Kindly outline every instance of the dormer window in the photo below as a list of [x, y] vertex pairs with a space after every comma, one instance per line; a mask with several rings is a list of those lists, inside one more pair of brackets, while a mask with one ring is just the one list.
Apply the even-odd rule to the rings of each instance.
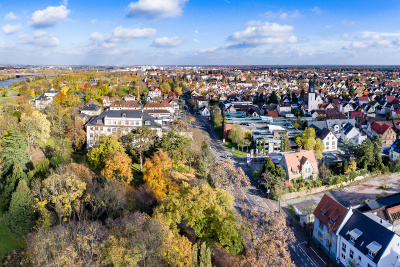
[[363, 234], [363, 232], [356, 228], [354, 229], [353, 230], [349, 232], [350, 238], [350, 242], [354, 244], [355, 244], [355, 243], [359, 237]]
[[376, 255], [382, 247], [382, 245], [381, 245], [375, 241], [371, 242], [367, 247], [368, 251], [368, 255], [367, 256], [372, 260]]
[[152, 123], [149, 121], [145, 121], [145, 125], [150, 125]]
[[126, 118], [126, 113], [122, 113], [122, 117], [125, 118]]

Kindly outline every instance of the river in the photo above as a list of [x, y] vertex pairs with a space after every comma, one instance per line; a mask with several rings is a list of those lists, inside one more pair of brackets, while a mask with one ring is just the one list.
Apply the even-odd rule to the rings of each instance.
[[33, 76], [23, 76], [25, 77], [16, 78], [3, 81], [0, 81], [0, 87], [7, 87], [12, 83], [16, 81], [26, 81], [27, 77], [35, 77]]

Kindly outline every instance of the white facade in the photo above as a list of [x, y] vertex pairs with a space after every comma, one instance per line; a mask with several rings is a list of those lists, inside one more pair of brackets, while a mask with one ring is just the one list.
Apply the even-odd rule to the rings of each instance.
[[342, 129], [341, 134], [341, 139], [347, 141], [351, 141], [358, 145], [362, 143], [366, 138], [367, 140], [367, 135], [362, 134], [356, 127], [354, 127], [349, 131], [347, 132]]
[[309, 94], [308, 92], [308, 111], [311, 112], [313, 110], [319, 109], [319, 104], [322, 104], [323, 102], [322, 98], [314, 92], [310, 92]]

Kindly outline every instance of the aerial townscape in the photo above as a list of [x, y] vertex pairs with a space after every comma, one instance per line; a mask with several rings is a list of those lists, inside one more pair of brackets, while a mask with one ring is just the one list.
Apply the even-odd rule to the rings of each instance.
[[100, 1], [96, 4], [85, 1], [55, 1], [31, 2], [21, 1], [0, 4], [1, 37], [0, 44], [0, 266], [46, 266], [157, 267], [161, 266], [220, 267], [298, 266], [303, 267], [341, 266], [352, 267], [400, 267], [400, 31], [392, 25], [399, 25], [400, 3], [391, 0], [377, 8], [373, 0], [332, 3], [310, 3], [306, 1], [216, 1], [176, 0]]

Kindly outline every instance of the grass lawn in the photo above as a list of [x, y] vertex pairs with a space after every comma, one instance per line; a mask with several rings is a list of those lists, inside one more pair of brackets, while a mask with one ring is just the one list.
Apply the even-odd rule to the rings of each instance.
[[[227, 141], [223, 144], [232, 152], [233, 156], [242, 157], [246, 157], [247, 155], [246, 148], [243, 148], [243, 152], [240, 150], [242, 150], [241, 146], [239, 151], [238, 149], [238, 146], [231, 143], [232, 142]], [[236, 150], [232, 151], [232, 147], [236, 148], [234, 149]]]
[[[21, 248], [23, 245], [22, 241], [20, 241], [12, 239], [8, 232], [6, 225], [5, 225], [4, 221], [0, 221], [0, 266], [2, 266], [2, 262], [6, 254], [7, 254], [15, 249]], [[1, 220], [3, 216], [2, 211], [0, 211], [0, 220]]]
[[136, 164], [132, 164], [132, 168], [133, 176], [134, 177], [132, 183], [137, 186], [142, 185], [144, 182], [143, 177], [143, 173], [145, 170], [143, 167], [143, 172], [140, 171], [140, 164], [138, 163], [134, 163]]

